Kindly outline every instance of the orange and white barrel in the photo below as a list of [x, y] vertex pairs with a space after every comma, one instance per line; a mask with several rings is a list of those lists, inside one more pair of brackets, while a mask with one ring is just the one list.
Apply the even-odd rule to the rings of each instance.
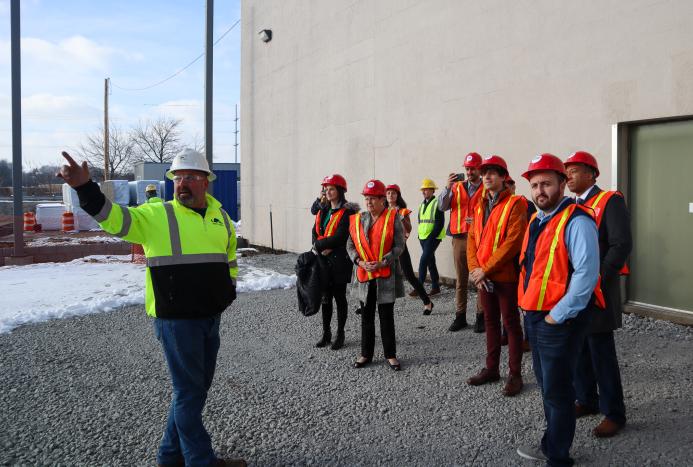
[[62, 231], [65, 232], [71, 232], [75, 230], [74, 221], [74, 214], [71, 212], [67, 211], [62, 214]]
[[26, 232], [33, 232], [35, 228], [36, 223], [36, 219], [34, 213], [32, 212], [26, 212], [23, 216], [23, 230]]

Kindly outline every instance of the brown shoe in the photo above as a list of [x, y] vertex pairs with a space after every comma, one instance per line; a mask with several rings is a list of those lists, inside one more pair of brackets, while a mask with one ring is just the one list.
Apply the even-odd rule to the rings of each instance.
[[440, 294], [441, 291], [440, 288], [432, 288], [429, 293], [430, 296]]
[[582, 405], [578, 403], [575, 403], [575, 410], [576, 418], [581, 418], [586, 416], [595, 415], [599, 413], [599, 410], [591, 407]]
[[510, 375], [507, 380], [502, 392], [504, 396], [511, 397], [516, 395], [520, 393], [523, 387], [523, 381], [521, 375]]
[[624, 426], [626, 424], [619, 424], [607, 418], [604, 418], [597, 427], [594, 428], [592, 432], [595, 437], [602, 438], [607, 438], [615, 436]]
[[415, 289], [408, 293], [410, 294], [407, 294], [411, 297], [417, 297], [419, 296], [418, 292]]
[[467, 380], [467, 384], [475, 386], [482, 385], [486, 383], [498, 381], [500, 378], [499, 374], [496, 370], [495, 372], [487, 369], [488, 368], [484, 368], [476, 375], [471, 377]]

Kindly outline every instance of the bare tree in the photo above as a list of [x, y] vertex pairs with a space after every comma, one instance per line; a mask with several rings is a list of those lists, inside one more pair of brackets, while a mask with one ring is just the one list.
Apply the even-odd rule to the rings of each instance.
[[[110, 126], [109, 131], [109, 178], [112, 179], [128, 174], [132, 171], [132, 163], [134, 162], [135, 150], [134, 142], [129, 135], [116, 126]], [[104, 133], [102, 128], [94, 133], [87, 136], [85, 142], [81, 144], [78, 150], [79, 155], [88, 161], [96, 168], [103, 170], [104, 166]]]
[[136, 149], [136, 157], [138, 161], [162, 163], [171, 162], [176, 154], [180, 151], [180, 131], [179, 127], [181, 120], [165, 117], [161, 117], [154, 121], [140, 122], [138, 126], [133, 129], [131, 136]]
[[205, 154], [205, 147], [204, 140], [197, 132], [185, 147], [187, 147], [192, 149], [202, 154]]

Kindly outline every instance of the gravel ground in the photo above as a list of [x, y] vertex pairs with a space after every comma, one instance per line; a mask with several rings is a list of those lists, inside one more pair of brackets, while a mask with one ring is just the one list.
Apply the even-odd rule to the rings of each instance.
[[[454, 293], [449, 288], [436, 298], [432, 316], [421, 316], [421, 302], [410, 298], [396, 303], [398, 351], [404, 370], [396, 374], [385, 365], [377, 338], [375, 364], [361, 370], [350, 367], [358, 352], [359, 317], [351, 313], [347, 325], [347, 344], [340, 352], [313, 348], [320, 334], [320, 317], [303, 318], [296, 310], [295, 289], [241, 294], [222, 320], [222, 341], [216, 376], [205, 412], [205, 421], [220, 456], [242, 456], [255, 465], [533, 465], [515, 456], [517, 444], [537, 443], [543, 428], [543, 411], [527, 353], [523, 363], [526, 389], [512, 400], [501, 396], [502, 382], [479, 387], [466, 386], [465, 379], [483, 366], [484, 337], [467, 330], [452, 334], [446, 330], [452, 316]], [[142, 306], [113, 312], [26, 326], [0, 336], [0, 464], [69, 465], [152, 465], [165, 421], [171, 390], [163, 357]], [[692, 386], [693, 329], [626, 315], [625, 328], [617, 333], [629, 421], [621, 435], [611, 440], [596, 440], [589, 432], [600, 418], [579, 419], [573, 453], [579, 465], [693, 465]], [[257, 255], [243, 261], [291, 273], [295, 255]]]

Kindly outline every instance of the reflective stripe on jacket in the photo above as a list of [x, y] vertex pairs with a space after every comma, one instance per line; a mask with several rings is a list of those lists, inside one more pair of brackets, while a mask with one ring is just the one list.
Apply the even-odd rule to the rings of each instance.
[[[594, 199], [588, 202], [589, 206], [594, 210], [595, 218], [598, 230], [600, 228], [606, 206], [611, 197], [615, 195], [623, 197], [623, 194], [617, 191], [602, 191], [592, 198]], [[630, 270], [626, 262], [619, 272], [622, 275], [630, 275]]]
[[142, 245], [147, 261], [145, 303], [148, 316], [164, 318], [199, 318], [211, 316], [224, 311], [235, 298], [235, 284], [238, 273], [238, 266], [236, 258], [236, 237], [233, 224], [219, 202], [210, 195], [206, 195], [207, 205], [204, 217], [175, 200], [164, 203], [148, 203], [135, 207], [123, 207], [106, 199], [101, 211], [94, 217], [104, 230], [125, 240]]
[[[428, 238], [434, 230], [437, 211], [438, 200], [434, 197], [428, 204], [422, 203], [419, 208], [418, 219], [418, 239], [424, 240]], [[445, 236], [445, 230], [441, 228], [441, 231], [437, 238], [442, 240]]]
[[[534, 214], [526, 231], [521, 251], [520, 260], [521, 269], [518, 287], [518, 306], [527, 311], [551, 311], [566, 293], [570, 279], [570, 261], [565, 239], [565, 230], [567, 225], [576, 214], [584, 213], [593, 219], [593, 215], [591, 209], [576, 204], [570, 203], [550, 219], [536, 238], [534, 248], [535, 253], [530, 276], [526, 276], [525, 256], [528, 249], [531, 225], [536, 218]], [[594, 291], [595, 303], [599, 308], [605, 308], [604, 297], [601, 290], [600, 281], [598, 281]]]
[[345, 208], [340, 208], [339, 210], [333, 211], [323, 233], [321, 235], [322, 229], [322, 211], [318, 211], [315, 217], [315, 232], [317, 236], [317, 240], [321, 240], [332, 236], [336, 233], [337, 227], [339, 223], [345, 212]]
[[520, 223], [516, 221], [514, 225], [516, 242], [513, 251], [509, 252], [508, 260], [509, 264], [505, 269], [509, 269], [512, 273], [515, 269], [514, 258], [519, 251], [521, 237], [520, 232], [526, 228], [526, 203], [522, 196], [505, 193], [501, 193], [501, 199], [492, 209], [489, 218], [484, 222], [485, 199], [481, 199], [477, 205], [473, 222], [473, 238], [476, 249], [476, 259], [481, 267], [485, 269], [490, 258], [507, 239], [511, 215], [516, 206], [521, 212]]
[[[361, 220], [361, 213], [355, 214], [350, 217], [350, 235], [360, 259], [365, 262], [382, 261], [383, 257], [392, 250], [394, 238], [394, 226], [397, 215], [397, 209], [389, 208], [383, 211], [367, 233], [363, 231]], [[388, 278], [391, 274], [391, 266], [389, 265], [374, 271], [367, 271], [361, 267], [357, 267], [357, 279], [361, 282], [366, 282], [378, 278]]]
[[479, 187], [470, 199], [463, 182], [455, 182], [451, 188], [450, 215], [449, 230], [452, 235], [467, 233], [469, 228], [465, 218], [473, 217], [475, 209], [480, 199], [485, 196], [486, 190], [483, 184]]

